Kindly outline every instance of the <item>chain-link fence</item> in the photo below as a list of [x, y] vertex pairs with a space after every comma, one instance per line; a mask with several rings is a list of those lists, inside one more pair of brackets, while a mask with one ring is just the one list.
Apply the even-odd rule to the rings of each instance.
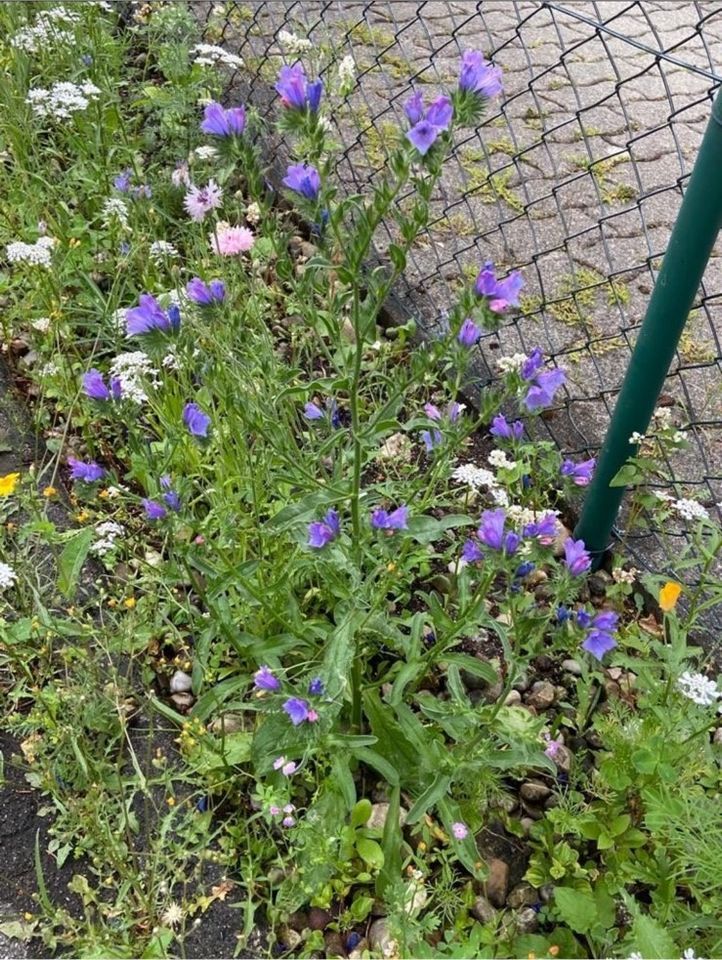
[[[480, 127], [460, 142], [433, 202], [434, 221], [412, 253], [397, 303], [430, 331], [452, 302], [460, 285], [475, 276], [484, 260], [492, 259], [502, 272], [518, 267], [527, 281], [520, 314], [480, 343], [487, 370], [496, 374], [495, 357], [540, 345], [569, 374], [566, 400], [543, 424], [560, 448], [570, 455], [594, 453], [601, 442], [710, 112], [711, 100], [722, 75], [722, 6], [705, 2], [548, 2], [491, 0], [475, 3], [458, 0], [330, 2], [192, 3], [204, 26], [204, 39], [240, 54], [246, 63], [231, 78], [231, 88], [265, 114], [274, 109], [273, 84], [282, 61], [291, 59], [278, 37], [285, 30], [312, 41], [312, 56], [324, 64], [350, 54], [356, 66], [357, 85], [346, 106], [332, 118], [341, 145], [336, 174], [348, 189], [363, 190], [383, 165], [387, 152], [403, 134], [403, 105], [413, 85], [434, 94], [455, 85], [461, 50], [479, 49], [504, 70], [504, 92]], [[691, 449], [673, 456], [667, 464], [677, 495], [692, 495], [712, 511], [722, 498], [722, 352], [715, 319], [722, 295], [719, 248], [715, 249], [661, 401], [671, 409], [674, 423], [687, 431]], [[378, 241], [381, 258], [389, 234]]]

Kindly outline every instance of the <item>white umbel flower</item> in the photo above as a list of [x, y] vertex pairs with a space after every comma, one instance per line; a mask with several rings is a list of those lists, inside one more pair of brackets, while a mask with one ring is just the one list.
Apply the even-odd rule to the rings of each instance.
[[110, 552], [115, 548], [117, 538], [121, 536], [125, 531], [122, 525], [113, 521], [105, 521], [95, 527], [95, 532], [98, 538], [91, 546], [91, 551], [99, 556], [103, 556]]
[[293, 56], [300, 56], [309, 51], [312, 47], [311, 41], [306, 38], [302, 38], [288, 31], [282, 30], [278, 34], [278, 41], [287, 53]]
[[673, 508], [684, 520], [691, 521], [709, 519], [709, 514], [705, 507], [696, 501], [690, 499], [680, 498], [673, 504]]
[[8, 260], [13, 263], [26, 263], [30, 265], [47, 267], [51, 267], [51, 251], [57, 240], [51, 237], [42, 236], [34, 244], [28, 244], [22, 241], [14, 241], [6, 246], [6, 255]]
[[4, 562], [0, 562], [0, 589], [6, 589], [12, 586], [18, 578], [13, 568]]
[[107, 228], [114, 222], [119, 224], [122, 229], [128, 229], [128, 208], [126, 203], [120, 198], [110, 198], [105, 201], [102, 211], [102, 219], [103, 225]]
[[110, 376], [119, 378], [123, 398], [139, 404], [145, 403], [148, 399], [146, 389], [149, 385], [153, 387], [158, 385], [158, 373], [149, 356], [142, 351], [133, 351], [120, 354], [113, 360], [110, 366]]
[[468, 463], [457, 466], [452, 473], [452, 478], [457, 482], [468, 486], [475, 490], [482, 488], [493, 488], [497, 486], [496, 478], [492, 472], [483, 468], [478, 467], [473, 464]]
[[703, 674], [686, 671], [678, 678], [677, 685], [680, 692], [686, 697], [701, 706], [709, 706], [717, 702], [722, 694], [717, 687], [717, 683]]
[[175, 259], [179, 256], [179, 252], [176, 246], [172, 243], [163, 240], [153, 241], [150, 247], [150, 256], [154, 263], [158, 265], [162, 264], [167, 259]]
[[101, 93], [100, 89], [91, 82], [87, 81], [79, 85], [63, 81], [55, 83], [50, 89], [40, 88], [31, 88], [28, 92], [26, 102], [30, 104], [34, 114], [40, 118], [48, 118], [52, 120], [63, 120], [71, 118], [74, 113], [84, 111]]
[[221, 47], [209, 44], [202, 43], [197, 45], [192, 49], [191, 53], [195, 64], [213, 66], [220, 64], [234, 68], [239, 68], [243, 66], [243, 59], [239, 56], [228, 52]]

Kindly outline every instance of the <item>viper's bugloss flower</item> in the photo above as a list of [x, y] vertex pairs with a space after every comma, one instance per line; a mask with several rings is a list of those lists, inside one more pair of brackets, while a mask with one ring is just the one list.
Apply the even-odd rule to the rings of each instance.
[[177, 304], [172, 304], [167, 311], [162, 308], [155, 297], [149, 294], [140, 294], [139, 305], [126, 311], [126, 331], [128, 336], [142, 335], [157, 330], [165, 332], [177, 330], [180, 324], [180, 312]]
[[373, 510], [370, 520], [372, 527], [376, 529], [390, 531], [395, 531], [407, 529], [409, 509], [406, 505], [402, 505], [391, 512], [389, 512], [383, 508], [377, 508]]
[[105, 476], [106, 470], [94, 461], [84, 462], [72, 457], [68, 457], [67, 462], [70, 468], [70, 475], [71, 479], [89, 483], [96, 482]]
[[243, 106], [225, 109], [218, 102], [212, 102], [204, 107], [204, 114], [200, 128], [202, 132], [213, 136], [222, 137], [239, 136], [244, 132], [246, 121], [246, 114]]
[[309, 694], [312, 695], [319, 696], [323, 694], [324, 690], [324, 683], [320, 677], [315, 677], [310, 681], [308, 689]]
[[500, 68], [494, 66], [484, 59], [482, 52], [470, 50], [463, 53], [458, 84], [460, 89], [490, 98], [502, 92], [502, 74]]
[[207, 437], [211, 421], [211, 417], [204, 413], [196, 403], [190, 402], [185, 404], [183, 412], [183, 422], [190, 433], [194, 436], [202, 438]]
[[322, 549], [329, 543], [336, 539], [340, 533], [340, 521], [338, 512], [333, 508], [328, 510], [323, 520], [310, 523], [308, 529], [308, 540], [307, 545], [315, 549]]
[[461, 555], [461, 559], [468, 564], [472, 564], [480, 562], [483, 558], [483, 554], [476, 540], [469, 539], [463, 544]]
[[457, 336], [458, 342], [464, 347], [469, 348], [475, 345], [480, 339], [482, 335], [482, 331], [474, 322], [471, 318], [466, 318], [463, 322]]
[[497, 414], [492, 421], [492, 425], [489, 432], [493, 436], [504, 439], [519, 439], [523, 436], [524, 424], [519, 420], [509, 423], [502, 414]]
[[256, 688], [267, 691], [272, 692], [279, 690], [281, 686], [280, 682], [270, 669], [269, 667], [264, 665], [259, 668], [254, 675], [254, 684]]
[[432, 452], [435, 447], [443, 443], [443, 434], [438, 430], [429, 431], [427, 430], [423, 430], [420, 435], [426, 449], [427, 453]]
[[111, 399], [111, 392], [105, 382], [104, 376], [100, 371], [95, 368], [91, 368], [83, 377], [82, 382], [84, 394], [91, 399], [102, 401], [107, 401]]
[[151, 499], [145, 498], [142, 501], [146, 517], [150, 520], [156, 521], [164, 519], [167, 515], [167, 510], [163, 505]]
[[569, 537], [564, 543], [565, 564], [570, 573], [574, 576], [579, 576], [589, 571], [591, 567], [591, 557], [586, 548], [583, 540], [575, 540]]
[[133, 173], [131, 169], [125, 169], [114, 178], [113, 184], [116, 190], [122, 193], [126, 193], [129, 191]]
[[300, 163], [287, 166], [286, 177], [281, 181], [286, 187], [309, 200], [314, 201], [318, 198], [321, 185], [321, 179], [318, 170], [310, 164]]
[[591, 459], [575, 464], [571, 459], [565, 459], [560, 470], [561, 475], [569, 477], [577, 486], [586, 486], [590, 483], [596, 463], [596, 458]]
[[312, 421], [317, 420], [325, 419], [325, 413], [318, 405], [311, 401], [306, 403], [304, 410], [304, 415], [307, 419]]
[[510, 307], [517, 307], [519, 303], [519, 295], [524, 285], [524, 281], [519, 271], [513, 271], [509, 276], [502, 280], [497, 279], [493, 263], [488, 261], [477, 277], [474, 288], [476, 296], [488, 298], [490, 310], [497, 313], [503, 313]]
[[201, 278], [195, 277], [190, 280], [186, 286], [186, 293], [189, 299], [200, 306], [207, 306], [223, 302], [226, 294], [224, 282], [220, 280], [214, 280], [207, 284]]
[[524, 526], [522, 532], [524, 537], [533, 537], [538, 539], [543, 545], [548, 545], [554, 542], [557, 532], [557, 519], [555, 514], [551, 513], [547, 513], [543, 517]]
[[520, 368], [520, 373], [523, 379], [529, 381], [533, 380], [539, 370], [543, 367], [544, 361], [543, 351], [539, 347], [535, 347], [523, 362]]
[[531, 561], [526, 561], [517, 568], [514, 574], [515, 578], [522, 579], [530, 574], [536, 568], [536, 564]]
[[536, 383], [530, 387], [524, 400], [527, 410], [534, 411], [546, 408], [552, 404], [556, 391], [566, 382], [566, 375], [562, 369], [544, 370], [536, 375]]
[[172, 489], [172, 483], [171, 479], [167, 474], [160, 477], [160, 485], [163, 492], [162, 497], [167, 506], [172, 510], [176, 512], [180, 511], [181, 507], [181, 500], [179, 494]]
[[567, 607], [563, 605], [559, 605], [556, 612], [556, 617], [557, 623], [562, 624], [570, 620], [572, 616], [571, 611]]
[[593, 655], [596, 659], [601, 660], [605, 654], [617, 646], [617, 642], [609, 632], [594, 628], [590, 630], [582, 644], [582, 649]]
[[281, 68], [275, 88], [280, 95], [282, 104], [286, 109], [301, 110], [308, 108], [311, 113], [317, 113], [323, 89], [323, 82], [319, 79], [310, 83], [307, 79], [304, 68], [300, 63], [292, 66], [285, 65]]
[[482, 514], [480, 526], [477, 532], [478, 539], [485, 545], [494, 550], [501, 551], [510, 556], [516, 551], [521, 541], [521, 537], [513, 531], [506, 531], [506, 514], [503, 508], [492, 510], [487, 510]]
[[309, 715], [309, 704], [303, 699], [292, 697], [285, 701], [283, 705], [283, 709], [289, 717], [293, 725], [297, 726], [308, 719]]
[[453, 116], [453, 106], [451, 100], [445, 96], [438, 97], [425, 111], [423, 101], [423, 96], [420, 91], [416, 91], [406, 104], [405, 109], [406, 114], [413, 126], [407, 133], [407, 138], [422, 156], [426, 154], [439, 135], [448, 129]]

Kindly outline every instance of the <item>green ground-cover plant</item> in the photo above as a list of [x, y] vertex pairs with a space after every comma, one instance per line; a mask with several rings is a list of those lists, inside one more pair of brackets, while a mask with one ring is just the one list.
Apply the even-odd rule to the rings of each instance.
[[[59, 863], [79, 863], [72, 887], [85, 908], [80, 918], [54, 905], [41, 882], [38, 909], [21, 930], [81, 955], [174, 956], [211, 903], [236, 892], [240, 954], [258, 921], [267, 926], [267, 949], [292, 955], [517, 956], [677, 955], [693, 936], [711, 956], [719, 939], [710, 856], [699, 849], [718, 789], [717, 685], [696, 670], [687, 637], [710, 599], [693, 591], [679, 616], [674, 583], [653, 576], [645, 586], [667, 615], [650, 619], [635, 573], [618, 564], [604, 582], [588, 577], [592, 558], [568, 529], [575, 494], [591, 477], [595, 461], [563, 457], [551, 443], [529, 440], [524, 424], [556, 404], [565, 375], [537, 350], [501, 359], [494, 387], [474, 382], [473, 347], [518, 307], [522, 278], [483, 264], [428, 344], [378, 326], [383, 306], [431, 216], [431, 201], [460, 128], [476, 126], [501, 87], [500, 73], [473, 50], [463, 55], [457, 87], [432, 101], [411, 90], [390, 154], [366, 195], [343, 195], [335, 186], [331, 118], [355, 84], [347, 62], [323, 63], [320, 52], [285, 37], [276, 126], [291, 154], [281, 188], [268, 184], [263, 151], [271, 132], [250, 107], [220, 105], [226, 68], [243, 69], [233, 54], [198, 42], [191, 13], [183, 4], [147, 5], [123, 28], [112, 5], [27, 6], [13, 2], [0, 8], [8, 82], [2, 91], [3, 334], [48, 452], [31, 469], [0, 476], [4, 726], [20, 740], [30, 784], [44, 793], [52, 820], [50, 848]], [[484, 913], [496, 856], [486, 844], [496, 829], [520, 845], [528, 890]], [[713, 570], [722, 539], [699, 503], [671, 499], [665, 508], [699, 526], [687, 563]], [[369, 266], [381, 224], [396, 237], [380, 266]], [[48, 509], [69, 486], [69, 528], [60, 529]], [[37, 564], [40, 547], [57, 561]]]

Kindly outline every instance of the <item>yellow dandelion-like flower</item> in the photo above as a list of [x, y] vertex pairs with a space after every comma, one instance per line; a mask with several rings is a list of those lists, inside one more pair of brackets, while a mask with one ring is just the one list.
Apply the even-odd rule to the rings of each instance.
[[42, 492], [44, 497], [49, 498], [53, 497], [57, 494], [57, 490], [53, 485], [49, 485], [44, 488]]
[[133, 597], [129, 597], [124, 600], [124, 606], [130, 610], [136, 607], [136, 599]]
[[17, 471], [6, 475], [0, 478], [0, 496], [8, 496], [14, 493], [21, 476]]
[[660, 590], [659, 603], [662, 611], [667, 612], [673, 610], [676, 605], [682, 590], [682, 586], [678, 583], [674, 581], [668, 581]]

